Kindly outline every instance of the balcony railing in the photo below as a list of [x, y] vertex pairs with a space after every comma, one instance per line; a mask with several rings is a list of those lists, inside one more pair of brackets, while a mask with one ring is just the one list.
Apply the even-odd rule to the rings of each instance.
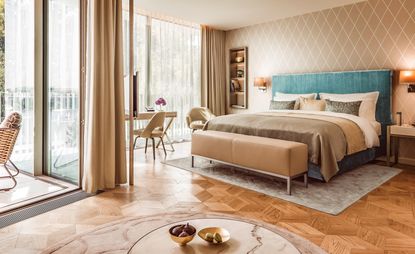
[[[50, 153], [52, 160], [52, 165], [60, 165], [61, 163], [52, 158], [66, 158], [62, 161], [76, 160], [78, 155], [78, 147], [79, 133], [78, 129], [79, 117], [79, 99], [77, 94], [72, 92], [50, 92], [48, 103], [49, 132]], [[1, 92], [0, 97], [1, 120], [8, 113], [12, 111], [16, 111], [22, 114], [22, 120], [21, 129], [13, 153], [12, 158], [23, 170], [32, 171], [34, 151], [34, 96], [32, 92]], [[166, 110], [177, 111], [178, 115], [173, 124], [169, 132], [174, 141], [179, 141], [185, 139], [189, 139], [191, 133], [186, 124], [185, 117], [187, 113], [194, 103], [194, 98], [189, 94], [184, 94], [179, 96], [164, 96], [167, 102]], [[144, 109], [144, 95], [140, 94], [140, 110]], [[135, 125], [137, 129], [146, 125], [138, 122]]]
[[[55, 154], [70, 154], [77, 153], [78, 128], [79, 116], [78, 97], [76, 93], [70, 92], [61, 93], [57, 92], [51, 92], [49, 98], [49, 136], [51, 147], [50, 153]], [[4, 119], [5, 115], [12, 111], [18, 111], [22, 116], [22, 120], [21, 129], [13, 151], [12, 159], [24, 170], [31, 171], [33, 166], [34, 146], [34, 96], [32, 92], [1, 92], [0, 98], [1, 119]]]

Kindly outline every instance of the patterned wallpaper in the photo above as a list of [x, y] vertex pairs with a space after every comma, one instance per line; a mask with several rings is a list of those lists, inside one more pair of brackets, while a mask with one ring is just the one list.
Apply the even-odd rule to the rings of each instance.
[[[262, 76], [270, 78], [273, 74], [284, 73], [293, 73], [360, 70], [373, 69], [415, 69], [415, 0], [371, 0], [367, 1], [266, 23], [233, 30], [227, 32], [227, 49], [243, 46], [248, 46], [248, 85], [248, 110], [240, 110], [228, 109], [229, 113], [248, 112], [254, 112], [267, 109], [271, 98], [271, 88], [265, 93], [253, 88], [253, 79], [257, 76]], [[403, 111], [404, 121], [408, 123], [415, 120], [415, 93], [407, 93], [405, 85], [399, 85], [395, 84], [393, 90], [393, 111]], [[403, 157], [410, 157], [415, 159], [415, 142], [404, 142], [401, 151]]]

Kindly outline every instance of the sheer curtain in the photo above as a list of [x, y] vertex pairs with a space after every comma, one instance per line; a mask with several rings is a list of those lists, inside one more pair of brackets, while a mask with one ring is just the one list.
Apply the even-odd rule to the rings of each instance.
[[[134, 72], [138, 74], [138, 78], [139, 90], [137, 95], [138, 97], [138, 103], [139, 111], [144, 111], [144, 107], [148, 105], [146, 101], [146, 93], [148, 70], [148, 48], [147, 25], [147, 21], [148, 17], [146, 16], [135, 13], [134, 16]], [[128, 6], [128, 1], [124, 1], [123, 18], [123, 45], [124, 57], [123, 61], [124, 63], [124, 85], [129, 83], [129, 33], [128, 35], [129, 27], [129, 10], [124, 6]], [[124, 86], [124, 92], [125, 98], [130, 98], [129, 97], [129, 86]], [[126, 113], [129, 109], [129, 100], [127, 99], [125, 102], [125, 107]]]
[[153, 18], [151, 22], [151, 39], [150, 62], [150, 73], [147, 100], [148, 105], [154, 105], [154, 101], [160, 97], [166, 98], [167, 103], [166, 110], [177, 111], [178, 115], [171, 130], [171, 136], [174, 140], [187, 139], [190, 137], [190, 131], [187, 126], [185, 120], [185, 116], [190, 109], [195, 106], [200, 106], [201, 100], [201, 87], [200, 74], [201, 64], [201, 33], [199, 28], [174, 23]]

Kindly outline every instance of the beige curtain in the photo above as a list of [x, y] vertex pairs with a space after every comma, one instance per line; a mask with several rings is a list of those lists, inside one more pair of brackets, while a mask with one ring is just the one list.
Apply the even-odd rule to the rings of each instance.
[[87, 77], [85, 135], [84, 170], [82, 186], [84, 191], [92, 193], [101, 190], [113, 188], [119, 184], [126, 183], [126, 152], [125, 137], [123, 71], [122, 24], [122, 0], [90, 0], [88, 8], [88, 32], [87, 59]]
[[206, 26], [202, 26], [202, 62], [201, 66], [202, 68], [201, 72], [202, 90], [202, 106], [208, 107], [215, 115], [224, 115], [226, 112], [226, 54], [225, 43], [226, 35], [224, 31], [216, 30]]

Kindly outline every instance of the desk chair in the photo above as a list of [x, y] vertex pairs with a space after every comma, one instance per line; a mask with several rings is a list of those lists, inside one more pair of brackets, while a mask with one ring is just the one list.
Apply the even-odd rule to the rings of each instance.
[[133, 132], [136, 137], [134, 141], [134, 146], [133, 146], [135, 149], [137, 139], [140, 138], [146, 138], [145, 153], [147, 153], [148, 139], [152, 139], [153, 157], [154, 161], [155, 159], [155, 149], [156, 147], [154, 138], [159, 138], [163, 147], [164, 153], [166, 157], [167, 155], [163, 139], [163, 133], [165, 117], [165, 112], [157, 112], [150, 120], [145, 128], [143, 129], [134, 130], [134, 132]]

